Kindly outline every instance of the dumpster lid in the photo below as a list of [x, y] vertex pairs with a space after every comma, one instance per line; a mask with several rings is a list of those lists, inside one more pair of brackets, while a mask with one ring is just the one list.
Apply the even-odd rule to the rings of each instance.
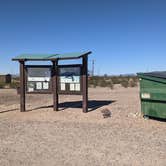
[[162, 78], [166, 79], [166, 71], [154, 71], [156, 72], [143, 73], [139, 73], [146, 76], [156, 77], [161, 78]]

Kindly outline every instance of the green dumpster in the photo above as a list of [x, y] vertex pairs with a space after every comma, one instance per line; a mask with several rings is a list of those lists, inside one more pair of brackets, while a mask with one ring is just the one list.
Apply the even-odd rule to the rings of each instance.
[[141, 107], [142, 114], [146, 116], [159, 118], [166, 119], [166, 72], [153, 72], [149, 73], [139, 73], [137, 74], [139, 78], [140, 84], [140, 91]]

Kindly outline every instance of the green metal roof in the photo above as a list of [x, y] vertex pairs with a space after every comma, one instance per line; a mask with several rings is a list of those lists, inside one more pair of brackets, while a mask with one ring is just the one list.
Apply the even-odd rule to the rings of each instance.
[[19, 60], [24, 59], [33, 59], [31, 60], [36, 59], [43, 59], [48, 58], [52, 56], [53, 56], [55, 55], [45, 54], [22, 54], [18, 56], [17, 56], [14, 58], [13, 57], [13, 61], [15, 59], [17, 60], [21, 59]]
[[[54, 57], [56, 58], [60, 58], [58, 59], [65, 58], [70, 58], [70, 57], [74, 58], [78, 58], [84, 55], [92, 53], [90, 52], [74, 52], [76, 53], [72, 53], [58, 54]], [[51, 56], [51, 58], [52, 58], [52, 57]]]
[[90, 52], [76, 52], [72, 53], [56, 54], [24, 54], [17, 56], [11, 60], [17, 60], [15, 61], [24, 60], [46, 60], [61, 59], [76, 59], [82, 57], [82, 56], [90, 54], [92, 52], [88, 51]]
[[162, 71], [164, 72], [157, 72], [143, 73], [137, 73], [138, 77], [144, 79], [155, 81], [160, 82], [166, 83], [166, 71]]

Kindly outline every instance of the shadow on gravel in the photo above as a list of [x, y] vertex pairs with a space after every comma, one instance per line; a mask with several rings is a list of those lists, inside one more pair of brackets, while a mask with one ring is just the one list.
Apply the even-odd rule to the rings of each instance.
[[[115, 102], [117, 101], [105, 100], [89, 100], [88, 103], [88, 109], [89, 107], [88, 112], [89, 112], [93, 111], [99, 108], [110, 104], [114, 102]], [[59, 108], [63, 108], [60, 110], [64, 110], [70, 107], [71, 108], [82, 108], [82, 101], [74, 101], [70, 102], [66, 102], [62, 103], [59, 104]]]
[[[115, 102], [117, 101], [105, 100], [89, 100], [88, 103], [88, 109], [89, 107], [88, 112], [89, 112], [93, 111], [99, 108], [110, 104]], [[82, 108], [82, 101], [72, 101], [70, 102], [64, 102], [59, 104], [59, 111], [66, 110], [64, 109], [71, 108]], [[30, 110], [26, 110], [28, 111], [26, 112], [40, 109], [48, 108], [52, 108], [53, 106], [54, 105], [50, 105], [48, 106], [44, 106], [38, 107]]]
[[166, 119], [157, 118], [153, 117], [149, 117], [150, 120], [155, 120], [161, 122], [166, 122]]
[[10, 112], [18, 110], [18, 108], [14, 109], [13, 109], [2, 111], [0, 111], [0, 115], [2, 113]]

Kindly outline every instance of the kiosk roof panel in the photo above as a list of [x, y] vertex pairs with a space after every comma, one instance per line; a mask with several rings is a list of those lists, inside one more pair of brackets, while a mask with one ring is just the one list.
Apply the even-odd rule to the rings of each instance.
[[42, 61], [46, 60], [61, 59], [74, 59], [81, 58], [82, 56], [90, 54], [92, 52], [88, 51], [90, 52], [76, 52], [72, 53], [56, 54], [22, 54], [18, 56], [17, 56], [11, 60], [17, 61], [24, 60], [32, 60], [30, 61], [38, 60], [42, 60]]

